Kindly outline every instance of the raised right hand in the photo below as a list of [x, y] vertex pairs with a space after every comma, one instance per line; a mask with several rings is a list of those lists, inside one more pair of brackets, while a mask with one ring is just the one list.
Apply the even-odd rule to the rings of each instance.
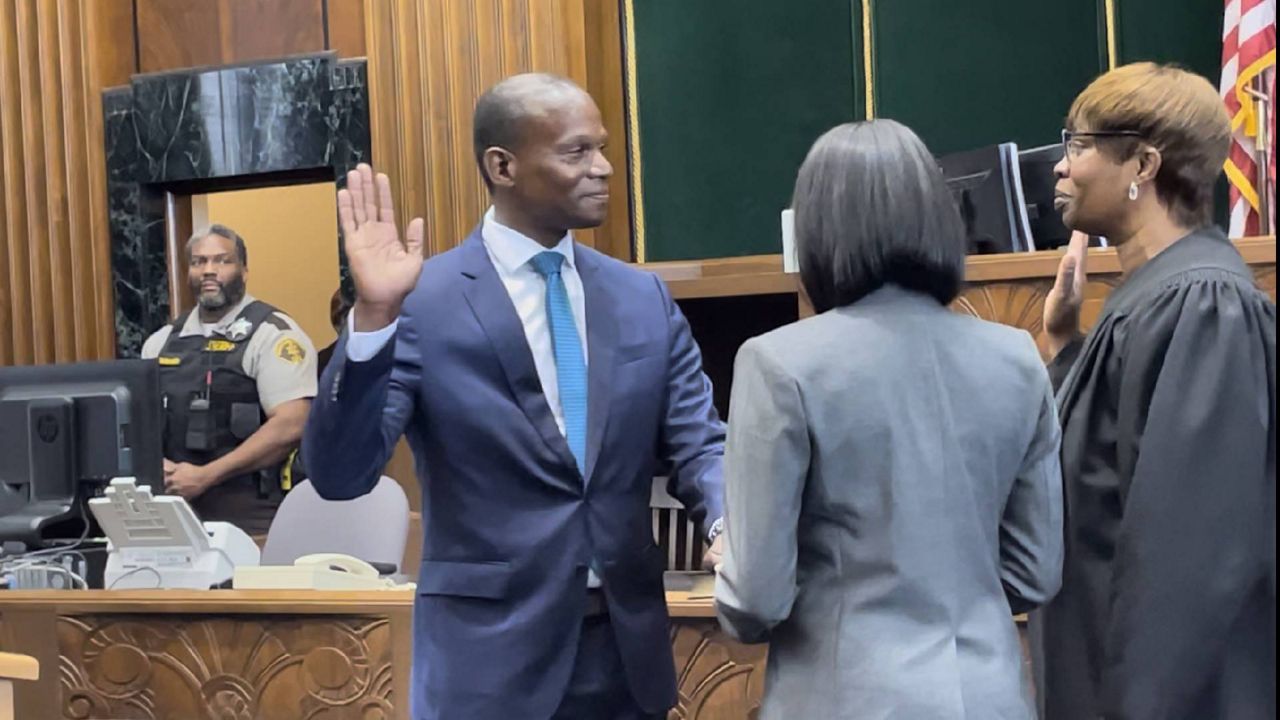
[[397, 316], [404, 298], [414, 289], [422, 268], [423, 220], [418, 218], [411, 220], [402, 243], [395, 222], [394, 208], [389, 180], [385, 174], [378, 174], [375, 180], [372, 168], [364, 162], [347, 175], [347, 188], [338, 191], [337, 203], [344, 245], [356, 291], [356, 301], [353, 309], [355, 330], [372, 331], [386, 326]]
[[1046, 297], [1043, 318], [1044, 329], [1049, 340], [1051, 354], [1056, 355], [1079, 334], [1080, 315], [1087, 279], [1086, 269], [1088, 234], [1077, 231], [1072, 234], [1067, 250], [1060, 263], [1054, 285]]

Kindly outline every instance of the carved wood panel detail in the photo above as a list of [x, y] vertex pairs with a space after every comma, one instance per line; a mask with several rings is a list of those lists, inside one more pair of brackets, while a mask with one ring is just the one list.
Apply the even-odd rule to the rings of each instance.
[[[1047, 356], [1047, 344], [1042, 332], [1044, 301], [1054, 282], [1050, 279], [976, 283], [968, 286], [952, 304], [953, 310], [987, 320], [1020, 328], [1029, 332], [1036, 341], [1042, 355]], [[1119, 275], [1098, 275], [1090, 278], [1085, 291], [1085, 299], [1081, 314], [1081, 329], [1086, 332], [1092, 326], [1101, 312], [1106, 297], [1119, 283]]]
[[235, 618], [80, 616], [58, 618], [56, 627], [59, 652], [60, 716], [66, 720], [115, 719], [157, 720], [175, 718], [219, 720], [384, 720], [393, 717], [393, 664], [390, 622], [385, 618], [324, 619], [300, 617]]
[[762, 698], [767, 649], [766, 645], [743, 645], [731, 639], [720, 630], [713, 619], [677, 620], [672, 621], [671, 640], [676, 665], [678, 694], [677, 705], [669, 713], [669, 720], [740, 720], [757, 718]]
[[1043, 303], [1053, 282], [1045, 280], [982, 284], [969, 286], [952, 304], [953, 310], [987, 320], [1015, 326], [1036, 334], [1040, 332], [1042, 321]]
[[[1053, 284], [1052, 279], [1020, 279], [1003, 282], [973, 283], [967, 287], [951, 306], [954, 311], [1024, 329], [1035, 338], [1042, 354], [1047, 354], [1047, 347], [1042, 334], [1044, 301]], [[1120, 284], [1121, 278], [1118, 274], [1092, 275], [1086, 288], [1080, 328], [1087, 332], [1097, 320], [1107, 296]], [[1276, 268], [1274, 264], [1252, 265], [1256, 284], [1271, 297], [1272, 302], [1276, 302]]]
[[1272, 265], [1254, 266], [1255, 281], [1259, 288], [1266, 292], [1274, 304], [1277, 298], [1276, 285], [1276, 267], [1273, 263]]

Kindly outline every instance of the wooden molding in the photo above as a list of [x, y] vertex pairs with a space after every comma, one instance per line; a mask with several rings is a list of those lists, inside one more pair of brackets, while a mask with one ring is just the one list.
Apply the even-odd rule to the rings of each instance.
[[[640, 263], [638, 267], [655, 273], [666, 282], [677, 299], [735, 296], [797, 292], [799, 288], [798, 275], [783, 273], [781, 254], [699, 260]], [[1054, 278], [1063, 253], [1059, 250], [1022, 253], [970, 256], [966, 264], [966, 281], [971, 284], [1005, 281], [1023, 281]], [[1275, 236], [1244, 238], [1234, 241], [1244, 259], [1260, 273], [1265, 272], [1265, 265], [1274, 265], [1276, 260]], [[1115, 249], [1090, 249], [1088, 270], [1091, 276], [1116, 275], [1121, 271]]]
[[642, 263], [636, 267], [653, 272], [665, 281], [676, 299], [722, 297], [749, 295], [796, 293], [799, 286], [798, 275], [782, 272], [782, 256], [778, 254], [691, 261], [673, 261]]
[[[88, 590], [72, 592], [52, 591], [8, 591], [0, 599], [0, 611], [16, 609], [52, 609], [61, 614], [155, 613], [160, 614], [177, 612], [203, 614], [270, 614], [275, 613], [319, 615], [351, 612], [357, 610], [370, 613], [412, 609], [415, 592], [411, 590], [310, 591], [306, 590], [218, 590], [204, 591], [182, 590]], [[669, 612], [674, 617], [715, 617], [713, 599], [680, 592], [668, 592], [667, 597]]]
[[191, 196], [165, 192], [166, 267], [168, 271], [169, 285], [170, 319], [175, 319], [194, 306], [195, 302], [188, 281], [188, 266], [186, 262], [186, 242], [194, 232]]
[[176, 612], [222, 614], [261, 614], [265, 613], [320, 614], [344, 613], [358, 607], [370, 612], [399, 608], [411, 609], [414, 594], [411, 590], [353, 591], [238, 590], [198, 591], [192, 590], [88, 590], [73, 592], [45, 591], [11, 591], [0, 598], [0, 609], [23, 608], [54, 608], [61, 614], [100, 613], [165, 613]]

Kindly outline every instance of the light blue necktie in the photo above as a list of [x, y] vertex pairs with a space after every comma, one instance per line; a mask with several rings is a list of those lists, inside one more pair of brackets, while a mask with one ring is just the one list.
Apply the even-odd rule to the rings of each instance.
[[557, 252], [547, 251], [537, 255], [530, 261], [533, 267], [546, 281], [546, 309], [556, 364], [558, 386], [568, 444], [581, 472], [585, 475], [586, 434], [588, 401], [587, 373], [582, 345], [561, 271], [565, 256]]

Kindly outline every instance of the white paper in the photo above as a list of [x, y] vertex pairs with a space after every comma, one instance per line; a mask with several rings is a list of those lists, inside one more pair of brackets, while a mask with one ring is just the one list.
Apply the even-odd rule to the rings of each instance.
[[781, 236], [784, 273], [798, 273], [798, 260], [795, 247], [794, 226], [794, 210], [788, 208], [781, 211]]

